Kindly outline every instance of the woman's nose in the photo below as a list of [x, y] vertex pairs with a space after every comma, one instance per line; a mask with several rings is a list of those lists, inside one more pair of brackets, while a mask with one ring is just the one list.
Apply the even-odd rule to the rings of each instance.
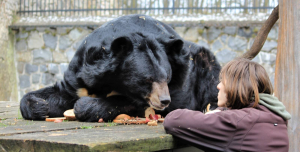
[[220, 82], [217, 86], [217, 89], [220, 90]]

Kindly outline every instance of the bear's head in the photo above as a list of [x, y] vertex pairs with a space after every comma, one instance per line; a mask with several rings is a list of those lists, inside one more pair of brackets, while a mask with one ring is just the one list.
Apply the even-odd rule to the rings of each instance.
[[168, 38], [164, 37], [155, 36], [151, 34], [146, 34], [138, 32], [128, 34], [119, 36], [115, 38], [107, 38], [100, 42], [93, 40], [97, 34], [90, 35], [78, 50], [82, 52], [80, 59], [82, 65], [78, 72], [77, 77], [82, 80], [86, 88], [95, 91], [94, 94], [104, 96], [112, 91], [116, 91], [122, 95], [129, 97], [135, 102], [140, 105], [150, 106], [158, 110], [162, 110], [170, 104], [171, 100], [168, 84], [175, 84], [179, 87], [181, 87], [187, 72], [189, 60], [189, 52], [183, 49], [183, 43], [182, 39], [171, 35]]

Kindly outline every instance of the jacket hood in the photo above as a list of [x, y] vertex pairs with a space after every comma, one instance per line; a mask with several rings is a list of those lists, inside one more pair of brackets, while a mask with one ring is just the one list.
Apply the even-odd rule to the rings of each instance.
[[288, 120], [291, 118], [291, 115], [287, 112], [285, 107], [282, 102], [278, 100], [278, 98], [269, 94], [261, 93], [259, 93], [259, 104], [260, 104], [266, 107], [270, 110], [283, 118], [283, 119]]

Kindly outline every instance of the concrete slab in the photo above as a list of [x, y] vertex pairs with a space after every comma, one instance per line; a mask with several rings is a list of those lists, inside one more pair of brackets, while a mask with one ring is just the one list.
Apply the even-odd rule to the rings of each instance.
[[68, 151], [155, 151], [167, 149], [172, 149], [181, 146], [176, 144], [172, 136], [165, 133], [162, 124], [157, 125], [159, 126], [135, 125], [122, 125], [107, 127], [100, 127], [89, 129], [78, 129], [55, 131], [35, 132], [23, 134], [15, 134], [7, 136], [0, 136], [0, 148], [4, 149], [7, 151], [18, 151], [22, 150], [37, 151], [61, 151], [59, 150]]
[[113, 123], [90, 123], [74, 121], [69, 121], [58, 123], [42, 121], [38, 121], [24, 120], [21, 115], [19, 109], [19, 103], [15, 102], [6, 102], [0, 101], [0, 151], [69, 151], [155, 151], [168, 150], [187, 146], [176, 140], [170, 135], [165, 133], [163, 126], [160, 122], [158, 126], [136, 125], [120, 125]]

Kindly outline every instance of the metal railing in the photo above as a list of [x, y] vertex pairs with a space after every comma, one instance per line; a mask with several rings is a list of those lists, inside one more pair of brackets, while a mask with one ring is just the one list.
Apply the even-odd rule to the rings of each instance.
[[246, 14], [269, 13], [273, 10], [272, 9], [278, 5], [278, 0], [20, 0], [19, 10], [17, 13], [21, 16], [93, 16], [117, 16], [129, 14], [143, 14], [156, 16], [159, 15], [173, 15], [184, 16], [188, 15], [213, 14]]

